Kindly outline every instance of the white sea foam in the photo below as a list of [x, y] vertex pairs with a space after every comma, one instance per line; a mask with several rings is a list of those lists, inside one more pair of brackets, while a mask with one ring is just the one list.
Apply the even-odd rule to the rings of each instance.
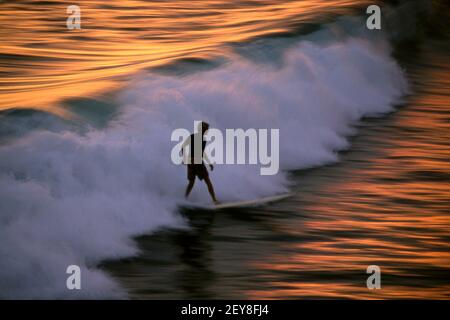
[[[32, 133], [0, 148], [0, 298], [115, 298], [126, 297], [124, 292], [107, 274], [95, 268], [98, 261], [134, 255], [138, 252], [130, 237], [151, 232], [161, 226], [183, 226], [183, 221], [177, 213], [176, 203], [182, 200], [186, 179], [185, 167], [172, 164], [170, 153], [174, 143], [169, 140], [174, 128], [192, 128], [194, 120], [203, 119], [218, 129], [235, 128], [280, 128], [280, 166], [283, 171], [322, 165], [338, 160], [337, 151], [348, 147], [347, 136], [353, 133], [352, 124], [363, 116], [391, 111], [392, 106], [408, 89], [402, 70], [390, 56], [389, 47], [382, 39], [370, 42], [357, 37], [318, 45], [313, 42], [302, 41], [285, 52], [280, 65], [260, 65], [236, 56], [220, 68], [183, 77], [173, 77], [154, 74], [140, 77], [120, 96], [122, 115], [105, 129], [93, 130], [82, 136], [70, 131], [59, 132], [41, 131]], [[284, 192], [288, 185], [286, 174], [282, 172], [274, 176], [260, 176], [258, 166], [225, 165], [216, 167], [211, 176], [220, 200], [247, 199]], [[82, 267], [82, 290], [66, 290], [66, 266], [76, 264]], [[196, 201], [209, 201], [205, 185], [197, 184], [191, 197]]]

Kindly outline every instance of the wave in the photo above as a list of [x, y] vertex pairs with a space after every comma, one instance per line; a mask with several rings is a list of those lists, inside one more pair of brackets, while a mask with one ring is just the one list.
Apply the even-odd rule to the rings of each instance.
[[[83, 134], [68, 130], [36, 130], [0, 148], [0, 298], [126, 298], [126, 294], [114, 280], [96, 267], [101, 260], [116, 259], [139, 254], [131, 237], [150, 232], [162, 227], [185, 227], [185, 222], [177, 212], [177, 202], [181, 202], [186, 180], [185, 167], [173, 165], [170, 159], [172, 130], [179, 128], [192, 129], [194, 120], [207, 120], [214, 128], [280, 128], [280, 166], [283, 171], [274, 176], [261, 176], [257, 166], [235, 165], [219, 165], [211, 175], [218, 197], [223, 200], [256, 198], [286, 191], [289, 186], [288, 171], [327, 164], [338, 160], [338, 151], [349, 147], [348, 136], [354, 134], [354, 124], [363, 117], [389, 112], [408, 90], [407, 82], [401, 69], [393, 59], [388, 41], [382, 36], [367, 36], [366, 31], [357, 36], [343, 37], [334, 24], [325, 32], [318, 32], [312, 37], [298, 39], [282, 52], [277, 63], [259, 63], [236, 55], [217, 68], [179, 77], [157, 74], [140, 74], [119, 96], [120, 114], [104, 128], [93, 128]], [[73, 264], [81, 266], [81, 290], [66, 289], [66, 267]], [[195, 201], [209, 201], [205, 185], [197, 184], [192, 195]]]

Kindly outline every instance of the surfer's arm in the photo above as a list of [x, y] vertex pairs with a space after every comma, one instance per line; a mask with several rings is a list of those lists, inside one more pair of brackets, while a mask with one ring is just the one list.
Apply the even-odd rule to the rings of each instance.
[[212, 164], [206, 153], [204, 153], [203, 156], [204, 161], [210, 166], [211, 171], [212, 171], [214, 167], [213, 166], [213, 162]]
[[186, 161], [186, 154], [184, 152], [185, 148], [190, 145], [191, 139], [191, 137], [188, 137], [184, 142], [181, 147], [181, 154], [183, 158], [183, 162], [184, 164], [188, 163]]

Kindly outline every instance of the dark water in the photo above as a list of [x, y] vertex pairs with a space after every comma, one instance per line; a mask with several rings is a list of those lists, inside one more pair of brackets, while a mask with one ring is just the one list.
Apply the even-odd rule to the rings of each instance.
[[[263, 208], [214, 212], [185, 212], [191, 227], [187, 230], [166, 230], [137, 239], [142, 253], [139, 257], [107, 265], [107, 270], [111, 272], [129, 292], [131, 298], [145, 299], [168, 298], [287, 298], [421, 298], [450, 299], [450, 110], [449, 103], [450, 81], [449, 43], [446, 38], [427, 39], [422, 42], [399, 50], [398, 54], [412, 85], [412, 93], [396, 112], [380, 119], [368, 119], [361, 123], [358, 136], [353, 139], [351, 150], [341, 154], [341, 162], [330, 166], [291, 173], [296, 186], [294, 197]], [[366, 267], [377, 264], [381, 269], [382, 289], [369, 291], [366, 286]]]

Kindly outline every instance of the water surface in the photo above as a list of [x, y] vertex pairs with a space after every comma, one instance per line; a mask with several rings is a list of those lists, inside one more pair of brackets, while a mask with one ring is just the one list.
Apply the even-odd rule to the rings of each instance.
[[[167, 230], [137, 239], [143, 254], [138, 257], [111, 265], [107, 267], [129, 291], [131, 298], [146, 299], [168, 298], [187, 299], [203, 298], [260, 299], [347, 298], [354, 299], [450, 299], [450, 160], [450, 114], [448, 94], [450, 90], [450, 64], [448, 60], [449, 45], [441, 40], [431, 40], [416, 48], [412, 56], [409, 50], [402, 52], [403, 63], [412, 84], [413, 92], [396, 112], [380, 119], [369, 119], [360, 123], [358, 136], [353, 139], [351, 150], [341, 154], [341, 163], [320, 168], [291, 173], [296, 184], [294, 197], [263, 208], [214, 212], [185, 212], [190, 222], [190, 229], [185, 231]], [[366, 267], [377, 264], [381, 269], [382, 290], [368, 290], [366, 286]]]

